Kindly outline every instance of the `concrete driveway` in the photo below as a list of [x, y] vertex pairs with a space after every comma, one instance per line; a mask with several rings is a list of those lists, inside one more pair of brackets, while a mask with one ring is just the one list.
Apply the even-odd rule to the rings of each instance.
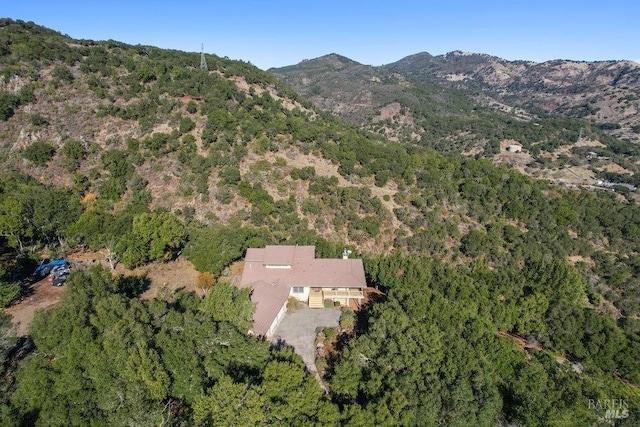
[[273, 334], [271, 341], [277, 343], [279, 340], [290, 346], [294, 347], [296, 353], [301, 356], [307, 368], [311, 372], [316, 372], [315, 361], [315, 349], [316, 328], [320, 326], [325, 327], [337, 327], [339, 324], [339, 320], [341, 312], [340, 308], [309, 309], [306, 305], [302, 305], [294, 310], [288, 311]]

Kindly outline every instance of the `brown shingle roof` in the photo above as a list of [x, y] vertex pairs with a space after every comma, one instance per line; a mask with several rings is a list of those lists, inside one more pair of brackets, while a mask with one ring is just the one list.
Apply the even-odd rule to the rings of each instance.
[[[241, 281], [241, 287], [252, 286], [253, 282], [262, 281], [269, 283], [277, 282], [285, 286], [328, 287], [343, 287], [362, 288], [366, 287], [366, 282], [363, 265], [361, 259], [315, 259], [313, 246], [269, 246], [263, 250], [257, 249], [248, 249]], [[277, 265], [291, 265], [291, 268], [267, 268], [266, 264]], [[285, 259], [293, 259], [293, 264], [286, 264]]]
[[264, 249], [254, 248], [248, 248], [246, 254], [245, 258], [245, 262], [255, 262], [259, 261], [261, 262], [264, 258]]
[[296, 250], [296, 246], [266, 246], [264, 252], [263, 263], [269, 265], [292, 265], [294, 261], [294, 254]]
[[253, 317], [253, 334], [264, 336], [275, 319], [278, 313], [288, 299], [290, 288], [276, 283], [268, 283], [260, 281], [254, 283], [251, 298], [252, 302], [256, 303], [256, 308]]

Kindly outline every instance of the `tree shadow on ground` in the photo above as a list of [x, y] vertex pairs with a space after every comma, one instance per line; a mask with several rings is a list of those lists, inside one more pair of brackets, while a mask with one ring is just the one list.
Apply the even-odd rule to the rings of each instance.
[[122, 293], [131, 298], [133, 297], [137, 297], [144, 292], [149, 288], [151, 284], [151, 280], [146, 276], [135, 276], [121, 277], [118, 282], [117, 288], [119, 293]]

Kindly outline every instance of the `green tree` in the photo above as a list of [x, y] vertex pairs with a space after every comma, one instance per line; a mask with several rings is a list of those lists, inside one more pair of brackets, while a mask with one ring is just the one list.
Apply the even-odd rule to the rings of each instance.
[[208, 227], [196, 229], [190, 232], [190, 239], [184, 250], [184, 254], [200, 272], [208, 271], [219, 277], [224, 268], [232, 262], [241, 258], [248, 247], [261, 247], [271, 242], [272, 238], [268, 230], [251, 227], [241, 227], [238, 223], [225, 226], [217, 224]]
[[123, 375], [131, 381], [139, 381], [144, 384], [150, 397], [155, 400], [163, 400], [166, 396], [168, 392], [169, 382], [169, 377], [161, 365], [159, 356], [155, 350], [149, 348], [142, 342], [138, 342], [135, 347], [130, 348], [128, 357]]
[[37, 141], [28, 146], [23, 152], [23, 156], [28, 160], [37, 166], [41, 166], [42, 167], [46, 166], [56, 152], [55, 147], [51, 144], [45, 142]]
[[461, 249], [464, 254], [471, 257], [476, 257], [480, 256], [485, 253], [485, 252], [489, 246], [489, 242], [488, 240], [487, 233], [481, 230], [471, 230], [461, 241]]
[[196, 399], [193, 406], [193, 425], [212, 426], [226, 425], [241, 426], [252, 426], [264, 424], [266, 420], [263, 407], [264, 398], [257, 393], [255, 387], [242, 383], [234, 383], [230, 377], [224, 376], [205, 394]]
[[19, 283], [11, 283], [0, 279], [0, 307], [4, 308], [9, 306], [18, 296], [20, 292], [21, 287]]
[[83, 158], [85, 154], [84, 146], [81, 141], [75, 140], [71, 140], [66, 142], [62, 149], [62, 153], [64, 157], [64, 167], [68, 172], [72, 172], [76, 170], [79, 166], [80, 162]]
[[251, 290], [247, 288], [240, 289], [225, 283], [219, 283], [215, 287], [211, 288], [202, 302], [199, 308], [200, 311], [209, 316], [216, 322], [227, 322], [238, 327], [242, 331], [248, 331], [251, 327], [253, 323], [252, 317], [254, 310], [254, 306], [249, 297]]
[[123, 236], [119, 241], [117, 250], [121, 255], [122, 263], [129, 267], [133, 267], [144, 264], [150, 261], [172, 260], [185, 243], [186, 239], [186, 231], [184, 225], [172, 214], [168, 212], [153, 212], [151, 213], [144, 213], [134, 216], [131, 231]]
[[11, 194], [7, 195], [4, 191], [0, 195], [0, 229], [10, 245], [19, 247], [21, 252], [23, 251], [23, 239], [29, 235], [27, 230], [25, 229], [23, 219], [24, 219], [23, 212], [24, 207], [23, 203]]
[[191, 118], [187, 117], [183, 117], [180, 122], [179, 130], [181, 134], [187, 133], [195, 128], [195, 124]]

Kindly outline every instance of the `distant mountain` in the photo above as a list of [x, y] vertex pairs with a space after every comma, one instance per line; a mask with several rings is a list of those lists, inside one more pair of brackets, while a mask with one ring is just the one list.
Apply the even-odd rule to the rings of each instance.
[[427, 82], [439, 81], [449, 83], [451, 87], [476, 90], [502, 103], [514, 106], [533, 107], [574, 118], [584, 118], [601, 125], [613, 135], [620, 138], [628, 138], [637, 143], [640, 139], [640, 65], [631, 61], [605, 61], [593, 62], [557, 60], [540, 63], [521, 61], [508, 61], [493, 56], [456, 51], [445, 55], [435, 56], [424, 53], [409, 56], [384, 67], [391, 70], [403, 72], [408, 76]]
[[[583, 168], [561, 176], [563, 180], [582, 183], [606, 172], [633, 174], [637, 172], [640, 136], [640, 117], [637, 113], [640, 99], [640, 65], [627, 61], [595, 62], [553, 61], [540, 64], [522, 61], [508, 61], [487, 55], [458, 52], [435, 56], [423, 52], [406, 57], [394, 63], [378, 67], [362, 65], [336, 53], [269, 71], [290, 85], [302, 96], [310, 98], [315, 104], [367, 130], [381, 134], [392, 140], [432, 147], [440, 151], [450, 151], [492, 157], [498, 162], [504, 161], [533, 176], [544, 177], [558, 176], [554, 171], [570, 166]], [[521, 144], [531, 156], [525, 161], [499, 156], [508, 144]], [[599, 161], [595, 162], [585, 153], [597, 153]]]
[[310, 99], [322, 109], [336, 113], [352, 123], [360, 125], [373, 119], [380, 104], [387, 104], [388, 100], [399, 96], [407, 85], [406, 79], [394, 72], [361, 64], [343, 56], [335, 54], [330, 54], [313, 60], [306, 60], [297, 65], [270, 70], [275, 75], [291, 85], [300, 94]]
[[[349, 122], [383, 134], [393, 140], [410, 139], [419, 139], [419, 135], [415, 134], [418, 126], [413, 119], [411, 113], [402, 107], [429, 103], [432, 108], [440, 110], [440, 114], [446, 114], [454, 108], [450, 104], [455, 102], [453, 92], [443, 91], [442, 87], [432, 86], [425, 83], [418, 85], [408, 79], [406, 75], [387, 68], [364, 65], [337, 54], [331, 54], [312, 60], [306, 60], [296, 65], [269, 70], [277, 77], [289, 84], [301, 95], [310, 99], [321, 108], [339, 115]], [[394, 117], [394, 126], [386, 126], [383, 120]]]

